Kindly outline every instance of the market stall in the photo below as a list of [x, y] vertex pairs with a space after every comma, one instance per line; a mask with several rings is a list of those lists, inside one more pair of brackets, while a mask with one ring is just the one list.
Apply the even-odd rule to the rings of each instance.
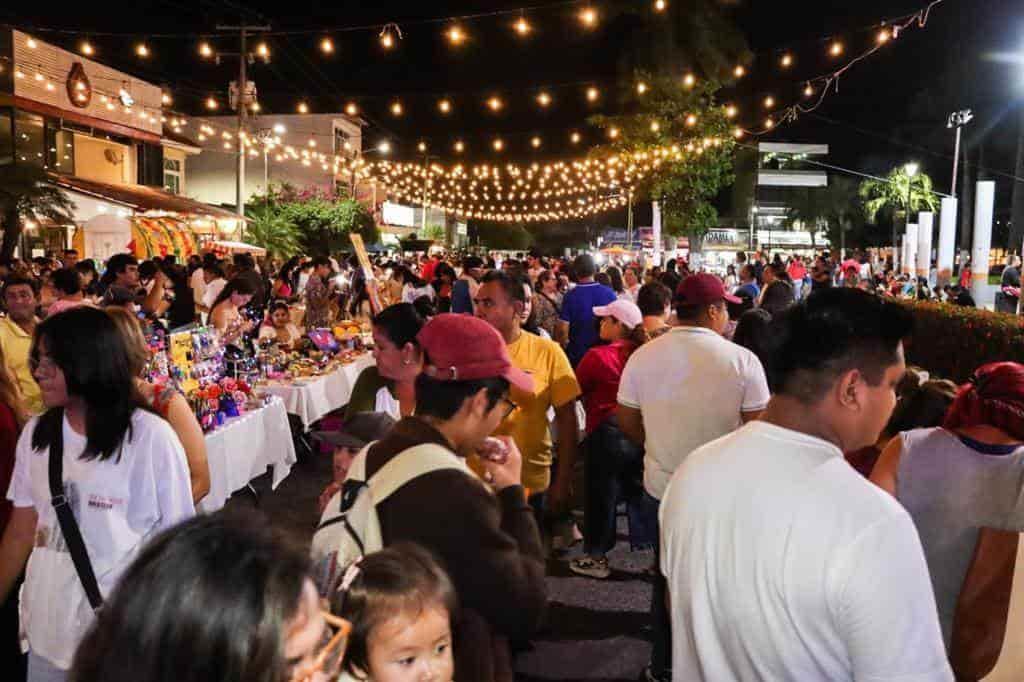
[[218, 240], [210, 240], [203, 245], [203, 251], [211, 252], [222, 258], [232, 254], [241, 253], [246, 253], [251, 254], [256, 257], [265, 257], [267, 252], [264, 248], [238, 241]]
[[281, 381], [270, 381], [261, 389], [281, 399], [288, 413], [298, 416], [306, 430], [314, 423], [329, 413], [346, 405], [349, 401], [357, 378], [364, 369], [375, 364], [372, 355], [364, 353], [350, 362], [341, 364], [328, 373], [304, 379], [293, 379]]

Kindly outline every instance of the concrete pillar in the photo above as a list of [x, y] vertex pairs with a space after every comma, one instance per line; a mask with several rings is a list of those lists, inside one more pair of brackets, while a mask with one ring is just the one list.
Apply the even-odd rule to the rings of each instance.
[[904, 238], [904, 248], [903, 273], [913, 276], [916, 275], [916, 269], [918, 238], [918, 224], [908, 223], [906, 226], [906, 230]]
[[971, 259], [972, 280], [970, 293], [980, 307], [990, 302], [988, 279], [990, 247], [993, 218], [995, 187], [995, 181], [979, 181], [976, 186], [975, 199], [975, 210]]
[[956, 230], [956, 221], [958, 200], [951, 197], [942, 198], [941, 205], [937, 263], [937, 286], [942, 287], [951, 282], [954, 257]]
[[662, 219], [660, 205], [658, 201], [652, 202], [652, 234], [653, 252], [652, 263], [656, 266], [660, 266], [662, 262], [662, 247], [663, 243], [662, 236]]
[[934, 214], [931, 212], [919, 212], [916, 267], [917, 275], [929, 279], [932, 257], [933, 227], [934, 223]]

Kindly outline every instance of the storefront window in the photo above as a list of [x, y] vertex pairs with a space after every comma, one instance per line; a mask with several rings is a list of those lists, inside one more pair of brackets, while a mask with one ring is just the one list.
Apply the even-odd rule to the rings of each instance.
[[10, 109], [0, 108], [0, 166], [7, 165], [13, 162], [13, 131], [12, 112]]
[[181, 186], [181, 160], [169, 159], [165, 158], [163, 162], [164, 171], [163, 175], [164, 181], [164, 189], [172, 194], [180, 194]]
[[15, 141], [15, 156], [16, 162], [45, 166], [44, 150], [45, 148], [44, 117], [18, 110], [15, 115], [14, 123]]
[[56, 129], [48, 124], [47, 129], [47, 149], [46, 153], [47, 167], [57, 172], [73, 175], [75, 171], [74, 160], [75, 156], [74, 141], [74, 135], [72, 131], [63, 129]]

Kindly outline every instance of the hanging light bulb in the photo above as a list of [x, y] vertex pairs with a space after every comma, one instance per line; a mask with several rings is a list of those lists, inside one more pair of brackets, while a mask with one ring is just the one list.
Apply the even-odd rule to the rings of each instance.
[[359, 112], [358, 107], [355, 102], [349, 102], [345, 108], [345, 113], [350, 116], [356, 116]]
[[297, 108], [298, 113], [305, 114], [309, 112], [309, 109], [307, 103], [303, 101], [298, 103]]
[[460, 140], [457, 140], [454, 145], [454, 151], [457, 153], [461, 153], [464, 151], [465, 147], [464, 143]]
[[419, 152], [424, 153], [427, 151], [427, 147], [426, 143], [421, 141], [420, 143], [419, 141], [418, 148], [417, 146]]
[[334, 54], [334, 44], [332, 40], [329, 36], [324, 36], [320, 42], [320, 51], [326, 55]]
[[655, 133], [659, 132], [660, 128], [660, 124], [656, 121], [652, 121], [650, 125], [650, 130]]
[[686, 88], [693, 88], [696, 82], [696, 78], [695, 75], [691, 73], [687, 73], [683, 79], [683, 83]]
[[451, 112], [452, 107], [451, 102], [447, 99], [443, 99], [438, 102], [438, 107], [439, 111], [443, 114], [447, 114]]
[[587, 88], [586, 95], [587, 100], [591, 102], [595, 101], [599, 98], [600, 94], [599, 90], [595, 87], [592, 86]]
[[210, 110], [214, 110], [218, 109], [219, 105], [216, 99], [212, 96], [207, 98], [206, 103], [206, 107]]
[[514, 24], [513, 27], [517, 34], [524, 37], [531, 32], [532, 28], [525, 18], [521, 16]]
[[460, 46], [466, 39], [466, 35], [462, 28], [457, 25], [452, 25], [446, 32], [447, 40], [454, 46]]
[[580, 142], [581, 138], [580, 134], [578, 132], [574, 131], [573, 131], [570, 136], [570, 140], [572, 144], [577, 144]]
[[391, 104], [390, 109], [392, 115], [396, 117], [402, 116], [404, 110], [402, 104], [398, 101], [396, 101]]
[[765, 128], [768, 129], [772, 129], [774, 126], [774, 120], [770, 117], [765, 120]]
[[173, 100], [171, 95], [167, 92], [163, 92], [161, 97], [163, 105], [167, 106], [172, 104]]
[[637, 84], [636, 89], [638, 95], [643, 95], [647, 92], [648, 88], [647, 84], [642, 81]]
[[94, 48], [88, 40], [83, 40], [80, 45], [80, 51], [83, 55], [88, 56], [92, 56], [94, 53]]
[[803, 93], [805, 97], [811, 97], [814, 93], [814, 87], [809, 83], [804, 87]]
[[738, 127], [733, 130], [733, 136], [737, 139], [741, 139], [744, 135], [744, 131], [740, 128]]
[[36, 40], [30, 37], [29, 37], [26, 42], [26, 46], [30, 49], [35, 49], [39, 46]]
[[493, 96], [487, 100], [487, 105], [491, 110], [496, 112], [502, 109], [503, 103], [501, 99], [497, 96]]
[[725, 110], [726, 117], [731, 119], [736, 117], [738, 113], [738, 108], [734, 105], [729, 104]]
[[883, 44], [887, 43], [890, 39], [894, 37], [893, 32], [888, 29], [887, 27], [883, 27], [877, 35], [876, 40], [878, 44]]
[[498, 152], [502, 151], [504, 148], [504, 141], [500, 138], [496, 138], [492, 144], [493, 149]]
[[667, 8], [667, 4], [666, 0], [655, 0], [653, 7], [655, 12], [663, 12]]
[[546, 92], [542, 92], [537, 95], [537, 100], [538, 104], [542, 107], [548, 107], [551, 103], [551, 96]]
[[619, 129], [616, 127], [611, 127], [608, 131], [609, 138], [614, 139], [618, 138], [620, 133]]
[[251, 110], [255, 113], [258, 113], [261, 109], [259, 102], [255, 101], [253, 102], [252, 102], [250, 106]]
[[738, 65], [734, 68], [733, 73], [734, 77], [741, 78], [746, 75], [746, 68], [742, 65]]
[[764, 100], [764, 104], [765, 108], [770, 109], [775, 106], [775, 99], [771, 96], [767, 96]]
[[148, 47], [144, 42], [141, 42], [136, 45], [135, 53], [141, 58], [148, 58], [150, 55], [150, 51]]
[[206, 58], [211, 58], [214, 54], [214, 50], [208, 41], [203, 41], [199, 44], [198, 51], [201, 57]]
[[591, 7], [584, 7], [579, 14], [579, 21], [587, 28], [591, 28], [596, 25], [598, 17], [597, 11]]
[[698, 120], [696, 115], [691, 113], [687, 116], [685, 120], [685, 124], [689, 127], [695, 126]]
[[383, 140], [377, 145], [377, 149], [380, 153], [385, 154], [390, 153], [391, 149], [391, 144], [387, 140]]
[[531, 140], [531, 146], [535, 149], [539, 148], [541, 146], [542, 142], [541, 138], [536, 136], [534, 136]]
[[260, 58], [267, 59], [270, 55], [270, 51], [269, 47], [266, 42], [261, 42], [257, 44], [255, 52]]
[[784, 68], [788, 68], [792, 66], [794, 60], [792, 54], [786, 53], [781, 57], [780, 61], [780, 65]]
[[829, 54], [833, 57], [838, 57], [842, 55], [844, 50], [844, 45], [838, 40], [833, 42], [830, 46], [829, 50]]

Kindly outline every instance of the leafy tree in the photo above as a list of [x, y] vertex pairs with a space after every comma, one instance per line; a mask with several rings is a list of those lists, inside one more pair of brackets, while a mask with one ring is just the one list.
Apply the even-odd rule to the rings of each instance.
[[489, 248], [504, 250], [526, 250], [533, 244], [533, 236], [520, 224], [485, 221], [476, 221], [470, 224], [470, 235], [472, 243], [478, 243]]
[[301, 251], [310, 254], [324, 254], [347, 250], [350, 245], [348, 235], [353, 232], [361, 235], [368, 245], [379, 241], [379, 234], [372, 216], [362, 204], [350, 198], [340, 198], [331, 192], [318, 188], [298, 190], [289, 185], [279, 185], [271, 190], [262, 205], [266, 207], [267, 228], [279, 237], [283, 237], [288, 228], [281, 227], [282, 222], [290, 227], [296, 243], [290, 251], [284, 250], [286, 243], [279, 244], [285, 254]]
[[265, 248], [271, 257], [287, 258], [300, 252], [301, 248], [298, 231], [294, 223], [288, 221], [283, 215], [279, 205], [267, 200], [265, 196], [253, 197], [247, 204], [247, 217], [250, 221], [245, 225], [244, 239], [250, 243]]
[[36, 166], [21, 164], [11, 164], [0, 167], [0, 220], [2, 220], [3, 238], [0, 247], [0, 259], [7, 260], [12, 258], [22, 232], [22, 219], [37, 221], [43, 218], [59, 223], [73, 223], [75, 204], [58, 188], [48, 183], [48, 176], [44, 170]]
[[834, 246], [838, 245], [844, 254], [848, 240], [858, 246], [864, 246], [864, 235], [865, 217], [858, 202], [859, 187], [855, 181], [844, 176], [831, 175], [825, 188], [806, 188], [793, 193], [785, 223], [789, 227], [801, 226], [809, 231], [813, 240], [816, 230], [824, 228], [830, 243]]
[[865, 180], [860, 184], [859, 193], [866, 218], [872, 222], [890, 221], [892, 226], [892, 244], [896, 244], [899, 218], [906, 222], [907, 214], [926, 209], [934, 211], [938, 206], [936, 195], [932, 190], [932, 182], [929, 176], [920, 172], [912, 176], [908, 175], [904, 166], [897, 166], [883, 180], [869, 179]]
[[445, 228], [443, 225], [433, 224], [429, 224], [419, 232], [419, 239], [431, 240], [441, 242], [445, 241]]
[[643, 95], [634, 91], [628, 113], [615, 116], [594, 116], [589, 119], [592, 124], [605, 128], [608, 133], [614, 128], [619, 134], [609, 143], [591, 152], [601, 158], [620, 152], [648, 152], [658, 148], [679, 150], [679, 156], [669, 155], [661, 165], [636, 185], [633, 200], [658, 200], [662, 206], [663, 229], [666, 234], [699, 237], [718, 224], [718, 214], [711, 202], [721, 189], [733, 181], [733, 137], [725, 109], [715, 99], [718, 83], [704, 80], [691, 88], [685, 88], [678, 77], [654, 77], [641, 72], [636, 75], [635, 82], [644, 82], [647, 88]]

